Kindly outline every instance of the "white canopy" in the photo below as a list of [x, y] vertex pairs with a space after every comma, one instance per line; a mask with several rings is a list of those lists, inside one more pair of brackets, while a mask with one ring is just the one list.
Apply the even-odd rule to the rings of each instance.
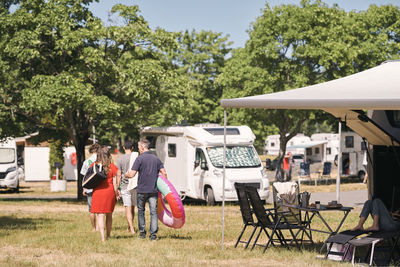
[[[363, 110], [400, 110], [400, 61], [388, 61], [383, 64], [373, 68], [342, 78], [323, 83], [296, 89], [274, 93], [262, 95], [231, 99], [221, 99], [221, 105], [225, 108], [250, 108], [273, 109], [319, 109], [328, 112], [346, 122], [346, 124], [360, 135], [366, 138], [370, 144], [377, 145], [393, 145], [393, 139], [396, 145], [400, 145], [400, 141], [397, 141], [378, 125], [377, 125], [366, 116], [361, 115]], [[224, 241], [224, 207], [225, 197], [223, 193], [222, 228], [222, 249]], [[338, 172], [336, 189], [337, 191], [337, 200], [339, 203], [340, 181], [340, 176]], [[224, 157], [223, 188], [225, 188], [225, 159]], [[224, 112], [224, 126], [226, 129], [226, 109]]]
[[358, 110], [400, 110], [400, 61], [389, 61], [376, 67], [342, 78], [323, 83], [291, 90], [262, 95], [231, 99], [221, 99], [221, 105], [225, 108], [252, 108], [275, 109], [320, 109], [330, 113], [341, 120], [346, 122], [349, 127], [367, 139], [369, 143], [377, 145], [392, 145], [392, 138], [379, 127], [373, 123], [360, 120]]

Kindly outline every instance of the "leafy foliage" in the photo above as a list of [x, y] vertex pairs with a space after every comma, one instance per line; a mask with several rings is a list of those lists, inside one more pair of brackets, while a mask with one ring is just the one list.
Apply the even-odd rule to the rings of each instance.
[[[342, 77], [377, 65], [387, 59], [398, 58], [399, 52], [399, 25], [400, 11], [398, 7], [390, 6], [377, 7], [373, 5], [365, 12], [347, 12], [335, 5], [330, 7], [320, 1], [302, 1], [301, 6], [289, 5], [282, 5], [271, 9], [267, 3], [262, 15], [251, 25], [249, 32], [250, 38], [247, 42], [245, 48], [234, 51], [217, 82], [225, 87], [224, 98], [239, 97], [270, 93], [315, 84]], [[262, 139], [272, 132], [281, 134], [281, 154], [284, 154], [287, 141], [299, 131], [305, 128], [305, 122], [312, 127], [317, 123], [323, 123], [327, 118], [318, 111], [272, 110], [265, 111], [259, 110], [233, 110], [230, 114], [229, 121], [236, 121], [250, 125], [255, 131], [257, 136]], [[263, 144], [259, 140], [258, 147]]]

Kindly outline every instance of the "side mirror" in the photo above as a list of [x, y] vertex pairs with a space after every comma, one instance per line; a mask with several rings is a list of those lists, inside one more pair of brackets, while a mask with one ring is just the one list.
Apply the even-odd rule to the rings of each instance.
[[202, 161], [201, 164], [201, 169], [206, 170], [208, 170], [207, 162], [206, 161]]
[[198, 167], [200, 164], [200, 160], [195, 160], [194, 164], [194, 168]]
[[17, 161], [17, 165], [20, 166], [24, 165], [24, 159], [22, 157], [18, 157]]

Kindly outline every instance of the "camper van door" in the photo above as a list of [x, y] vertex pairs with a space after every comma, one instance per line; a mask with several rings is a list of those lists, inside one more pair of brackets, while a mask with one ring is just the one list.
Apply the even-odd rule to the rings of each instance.
[[187, 175], [186, 171], [187, 161], [187, 151], [186, 149], [187, 145], [185, 139], [181, 137], [171, 136], [164, 136], [162, 135], [157, 137], [156, 144], [156, 149], [157, 155], [164, 164], [167, 172], [169, 181], [171, 182], [179, 194], [180, 193], [185, 192], [187, 187]]
[[357, 173], [358, 160], [357, 159], [357, 154], [356, 152], [352, 152], [350, 153], [349, 154], [350, 165], [349, 168], [350, 168], [349, 173], [351, 175], [356, 175]]
[[202, 192], [204, 185], [204, 181], [206, 177], [210, 173], [206, 170], [208, 169], [207, 161], [204, 153], [202, 149], [200, 148], [196, 148], [195, 154], [195, 158], [193, 174], [193, 187], [195, 192], [195, 196], [198, 198], [202, 198], [203, 196], [203, 192]]

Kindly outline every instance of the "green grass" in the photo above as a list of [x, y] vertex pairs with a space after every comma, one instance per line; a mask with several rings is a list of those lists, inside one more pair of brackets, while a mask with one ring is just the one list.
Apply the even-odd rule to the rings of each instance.
[[[270, 247], [264, 255], [261, 248], [256, 248], [252, 251], [243, 249], [243, 247], [234, 248], [234, 244], [242, 226], [242, 221], [239, 206], [228, 204], [225, 211], [225, 243], [224, 250], [221, 249], [221, 206], [211, 207], [193, 204], [185, 205], [186, 217], [186, 224], [180, 229], [173, 229], [166, 227], [160, 223], [157, 242], [142, 240], [128, 234], [122, 205], [118, 204], [114, 213], [113, 230], [110, 238], [106, 243], [101, 243], [99, 233], [91, 231], [86, 202], [68, 201], [0, 200], [0, 248], [2, 256], [0, 260], [0, 266], [261, 266], [348, 266], [334, 262], [316, 259], [321, 243], [327, 236], [322, 234], [314, 234], [314, 241], [318, 242], [318, 248], [308, 247], [301, 252], [294, 248], [290, 251], [280, 247]], [[341, 229], [347, 229], [356, 223], [359, 211], [352, 211]], [[334, 225], [338, 223], [340, 212], [333, 211], [328, 213], [327, 220]], [[316, 220], [313, 227], [322, 227], [321, 223]], [[147, 213], [146, 219], [148, 227], [149, 218]], [[135, 217], [135, 226], [137, 221]]]

